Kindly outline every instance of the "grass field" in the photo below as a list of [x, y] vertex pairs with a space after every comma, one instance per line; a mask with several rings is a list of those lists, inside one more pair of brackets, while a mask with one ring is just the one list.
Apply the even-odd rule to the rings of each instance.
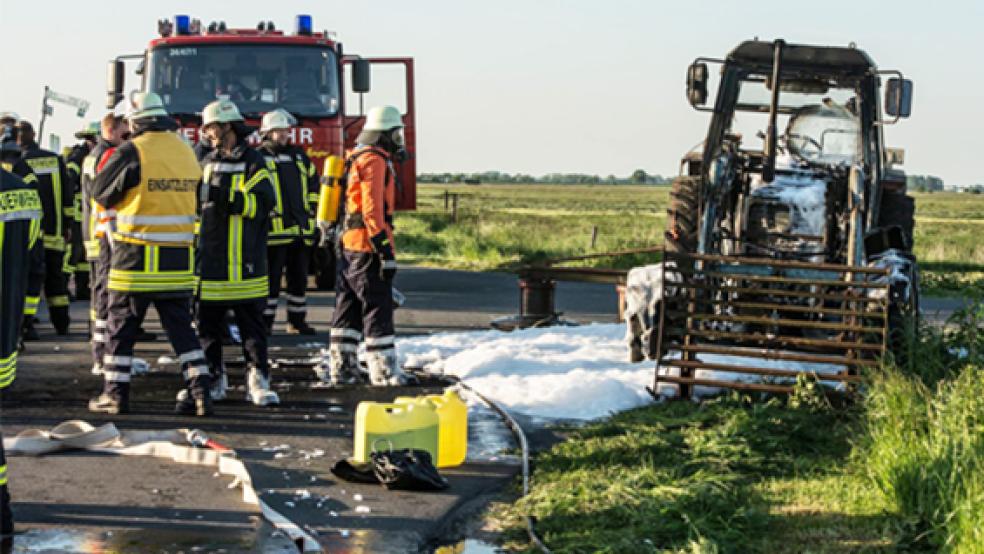
[[[937, 552], [975, 554], [984, 553], [984, 340], [978, 330], [984, 325], [984, 307], [979, 305], [957, 315], [945, 332], [925, 327], [914, 340], [907, 367], [890, 366], [871, 372], [861, 393], [854, 399], [828, 398], [817, 385], [804, 380], [790, 398], [755, 399], [735, 393], [698, 404], [671, 402], [620, 413], [609, 419], [570, 430], [568, 440], [535, 457], [532, 493], [514, 505], [497, 505], [491, 513], [511, 549], [535, 552], [527, 542], [521, 515], [535, 515], [538, 532], [554, 553], [772, 553]], [[958, 346], [966, 356], [953, 355]]]
[[[546, 258], [661, 245], [665, 227], [668, 187], [591, 185], [420, 185], [418, 191], [418, 211], [397, 214], [397, 243], [403, 262], [472, 270], [508, 269], [522, 263]], [[984, 291], [984, 242], [980, 238], [984, 232], [984, 195], [949, 193], [917, 194], [915, 242], [917, 255], [922, 266], [924, 287], [929, 293], [964, 290], [968, 285]], [[612, 261], [603, 259], [586, 262], [597, 266], [627, 267], [656, 260], [651, 256], [631, 256]], [[459, 194], [457, 223], [451, 221], [450, 209], [445, 210], [444, 191]]]

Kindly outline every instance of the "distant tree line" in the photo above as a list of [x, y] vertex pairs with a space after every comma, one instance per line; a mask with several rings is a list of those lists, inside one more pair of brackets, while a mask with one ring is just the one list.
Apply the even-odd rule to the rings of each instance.
[[651, 175], [642, 169], [638, 169], [628, 176], [621, 176], [611, 175], [605, 176], [576, 173], [553, 173], [537, 176], [520, 173], [513, 174], [497, 171], [490, 171], [475, 173], [419, 173], [417, 180], [422, 183], [441, 183], [445, 184], [458, 183], [477, 184], [481, 183], [508, 184], [534, 183], [539, 184], [635, 184], [666, 185], [670, 183], [671, 178], [666, 178], [659, 175]]
[[908, 175], [906, 176], [908, 190], [919, 192], [939, 192], [944, 190], [944, 183], [942, 179], [936, 176], [920, 175]]

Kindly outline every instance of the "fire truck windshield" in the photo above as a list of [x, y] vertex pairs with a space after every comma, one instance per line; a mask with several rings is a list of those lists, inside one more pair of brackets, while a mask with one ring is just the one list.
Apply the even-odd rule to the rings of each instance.
[[235, 45], [170, 45], [156, 48], [149, 52], [148, 90], [158, 93], [171, 114], [199, 114], [208, 103], [220, 98], [227, 98], [235, 102], [245, 117], [254, 117], [277, 108], [283, 108], [297, 115], [309, 117], [328, 117], [338, 114], [339, 100], [338, 67], [335, 53], [327, 48], [310, 46], [264, 45], [251, 44]]

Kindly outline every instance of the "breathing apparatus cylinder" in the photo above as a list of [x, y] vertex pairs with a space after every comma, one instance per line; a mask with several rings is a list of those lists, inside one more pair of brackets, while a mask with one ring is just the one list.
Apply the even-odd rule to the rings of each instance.
[[341, 180], [344, 164], [341, 157], [331, 155], [326, 158], [324, 165], [316, 217], [317, 222], [319, 226], [329, 225], [337, 223], [341, 198]]

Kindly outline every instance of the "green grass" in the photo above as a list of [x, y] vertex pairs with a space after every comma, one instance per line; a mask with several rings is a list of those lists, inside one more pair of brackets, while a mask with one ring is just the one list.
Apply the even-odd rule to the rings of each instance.
[[[984, 336], [980, 333], [984, 322], [984, 304], [977, 304], [953, 317], [954, 327], [942, 333], [924, 329], [913, 358], [903, 371], [889, 369], [875, 374], [866, 404], [866, 431], [857, 461], [863, 464], [871, 481], [910, 528], [913, 542], [934, 550], [960, 552], [984, 552]], [[955, 357], [951, 353], [958, 348], [965, 352], [965, 357]]]
[[[888, 366], [872, 374], [858, 400], [833, 406], [818, 386], [803, 380], [789, 399], [756, 400], [734, 393], [701, 403], [674, 402], [632, 410], [580, 428], [568, 429], [570, 439], [535, 457], [532, 494], [513, 505], [500, 505], [493, 510], [512, 549], [527, 549], [520, 516], [535, 515], [539, 532], [553, 552], [949, 552], [961, 554], [984, 552], [984, 340], [979, 333], [984, 321], [984, 309], [980, 306], [958, 314], [946, 330], [921, 329], [913, 339], [906, 367]], [[951, 352], [956, 345], [967, 349], [962, 359]]]
[[[592, 185], [421, 185], [418, 189], [418, 211], [397, 214], [397, 246], [404, 262], [441, 267], [476, 270], [508, 270], [520, 264], [549, 258], [662, 245], [669, 187]], [[978, 239], [984, 231], [984, 195], [948, 193], [916, 193], [917, 219], [915, 234], [916, 254], [922, 265], [924, 291], [930, 293], [952, 293], [969, 287], [984, 291], [984, 242]], [[582, 262], [581, 265], [625, 268], [656, 261], [657, 256], [637, 255], [612, 260], [605, 258]], [[444, 190], [459, 194], [458, 221], [454, 224], [444, 206]], [[592, 248], [592, 237], [595, 227], [598, 234]]]
[[[647, 186], [537, 185], [419, 185], [417, 211], [397, 214], [397, 246], [402, 259], [410, 263], [473, 270], [508, 269], [522, 263], [555, 257], [651, 246], [662, 244], [668, 188]], [[446, 189], [459, 194], [458, 223], [452, 223], [450, 214], [445, 212], [443, 193]], [[620, 267], [632, 267], [634, 260], [620, 260]], [[635, 262], [655, 261], [654, 257], [638, 257]], [[595, 227], [599, 230], [592, 249], [592, 234]]]

